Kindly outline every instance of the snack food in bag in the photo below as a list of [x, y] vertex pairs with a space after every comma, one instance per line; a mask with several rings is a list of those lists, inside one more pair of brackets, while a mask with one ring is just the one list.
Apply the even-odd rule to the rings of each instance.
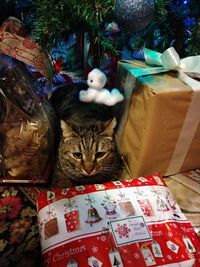
[[51, 168], [50, 164], [53, 153], [54, 145], [54, 114], [46, 96], [42, 92], [43, 88], [32, 75], [28, 70], [25, 64], [9, 56], [2, 54], [0, 54], [0, 133], [0, 182], [14, 182], [43, 183], [47, 181], [47, 178]]

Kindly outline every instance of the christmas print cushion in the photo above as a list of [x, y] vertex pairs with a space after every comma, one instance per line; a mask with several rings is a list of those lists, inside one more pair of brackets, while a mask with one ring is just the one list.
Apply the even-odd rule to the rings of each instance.
[[164, 181], [160, 175], [156, 174], [150, 176], [140, 177], [136, 179], [99, 184], [80, 186], [68, 189], [56, 189], [52, 191], [41, 192], [38, 197], [38, 221], [41, 238], [41, 244], [44, 263], [45, 267], [84, 267], [88, 266], [95, 267], [128, 267], [135, 266], [139, 267], [152, 266], [179, 267], [196, 267], [200, 266], [200, 242], [191, 224], [184, 215], [175, 201]]

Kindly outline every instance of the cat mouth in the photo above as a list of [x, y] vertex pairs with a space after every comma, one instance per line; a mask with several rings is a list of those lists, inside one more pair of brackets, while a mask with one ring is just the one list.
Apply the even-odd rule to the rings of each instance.
[[83, 169], [82, 172], [83, 175], [86, 176], [90, 177], [96, 175], [97, 174], [96, 170], [88, 171], [87, 171]]

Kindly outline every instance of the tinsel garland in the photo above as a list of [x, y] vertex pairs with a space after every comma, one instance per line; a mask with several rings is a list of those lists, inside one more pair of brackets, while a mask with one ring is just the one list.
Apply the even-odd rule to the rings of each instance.
[[87, 31], [89, 37], [89, 41], [98, 47], [99, 51], [105, 50], [113, 54], [120, 54], [122, 47], [128, 42], [133, 51], [146, 47], [162, 52], [170, 46], [174, 46], [178, 51], [180, 56], [190, 56], [200, 54], [199, 40], [200, 32], [200, 11], [199, 0], [155, 0], [155, 13], [152, 22], [143, 30], [135, 34], [131, 34], [125, 31], [118, 33], [119, 37], [114, 39], [108, 38], [108, 34], [105, 30], [105, 25], [115, 20], [114, 14], [115, 4], [115, 0], [85, 0], [81, 1], [71, 0], [1, 0], [0, 17], [0, 24], [9, 16], [15, 16], [21, 19], [27, 24], [31, 25], [34, 37], [41, 46], [46, 49], [51, 49], [63, 39], [68, 39], [71, 33], [75, 33], [80, 35]]

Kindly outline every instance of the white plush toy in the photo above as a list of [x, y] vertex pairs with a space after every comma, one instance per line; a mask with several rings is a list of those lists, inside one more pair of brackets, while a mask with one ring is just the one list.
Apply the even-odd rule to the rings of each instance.
[[108, 89], [104, 88], [104, 87], [107, 81], [105, 74], [101, 71], [99, 69], [95, 68], [88, 74], [87, 83], [87, 85], [90, 87], [86, 90], [84, 90], [80, 91], [79, 97], [80, 101], [85, 102], [93, 102], [101, 104], [104, 104], [108, 106], [112, 106], [119, 102], [123, 101], [123, 96], [119, 91], [118, 89], [112, 89], [111, 93]]

